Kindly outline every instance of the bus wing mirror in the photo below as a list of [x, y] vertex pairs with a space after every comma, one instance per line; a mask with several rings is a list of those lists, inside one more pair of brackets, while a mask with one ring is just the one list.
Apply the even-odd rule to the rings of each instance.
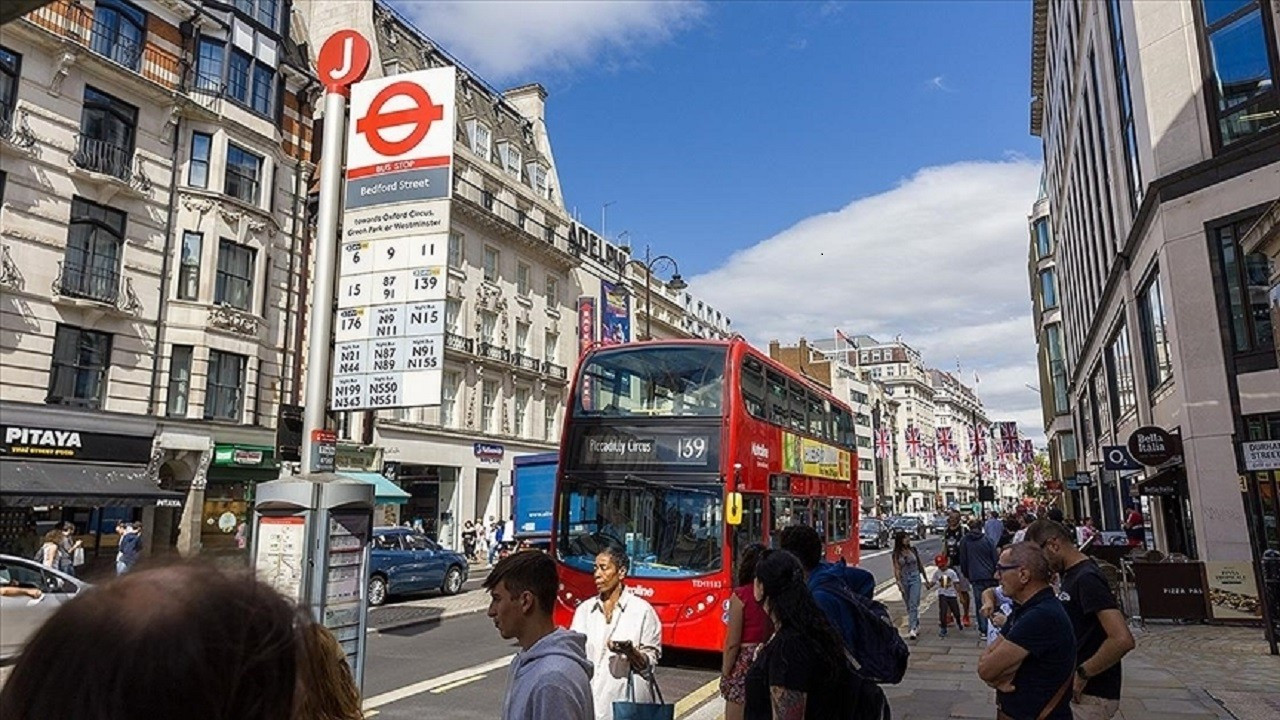
[[741, 493], [737, 492], [729, 492], [726, 498], [725, 521], [727, 525], [736, 526], [741, 524], [743, 517], [743, 498]]

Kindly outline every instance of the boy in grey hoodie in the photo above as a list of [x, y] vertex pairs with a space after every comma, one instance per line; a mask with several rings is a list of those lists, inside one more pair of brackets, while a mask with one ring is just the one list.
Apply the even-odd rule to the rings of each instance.
[[556, 628], [552, 619], [552, 609], [558, 584], [554, 560], [535, 549], [515, 553], [498, 562], [482, 585], [490, 594], [491, 602], [487, 613], [504, 639], [516, 639], [522, 649], [512, 661], [501, 716], [502, 720], [594, 720], [594, 710], [590, 682], [593, 668], [585, 653], [585, 635]]

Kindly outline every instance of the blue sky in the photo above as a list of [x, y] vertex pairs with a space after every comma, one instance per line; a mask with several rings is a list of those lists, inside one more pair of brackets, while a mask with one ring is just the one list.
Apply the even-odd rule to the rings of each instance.
[[543, 2], [397, 3], [425, 32], [499, 89], [536, 81], [548, 88], [548, 122], [565, 201], [590, 226], [600, 229], [602, 204], [609, 203], [607, 235], [628, 231], [632, 244], [676, 256], [692, 290], [730, 314], [736, 328], [756, 343], [832, 336], [834, 326], [887, 339], [897, 335], [922, 350], [931, 366], [980, 373], [979, 392], [994, 414], [1038, 435], [1038, 398], [1025, 386], [1037, 384], [1026, 267], [1026, 222], [1038, 175], [1039, 141], [1028, 134], [1031, 6], [1029, 1], [965, 2]]

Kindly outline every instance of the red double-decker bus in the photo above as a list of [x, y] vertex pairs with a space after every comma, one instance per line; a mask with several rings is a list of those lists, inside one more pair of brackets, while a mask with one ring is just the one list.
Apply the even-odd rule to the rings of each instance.
[[662, 622], [665, 646], [720, 651], [739, 550], [754, 542], [776, 545], [776, 533], [789, 524], [810, 524], [827, 539], [827, 558], [859, 562], [855, 437], [851, 409], [828, 392], [760, 353], [739, 337], [729, 341], [656, 341], [591, 349], [580, 361], [567, 411], [557, 477], [551, 551], [559, 564], [561, 583], [556, 610], [556, 622], [567, 627], [578, 604], [596, 594], [592, 574], [595, 555], [610, 544], [621, 545], [632, 559], [626, 585], [653, 605]]

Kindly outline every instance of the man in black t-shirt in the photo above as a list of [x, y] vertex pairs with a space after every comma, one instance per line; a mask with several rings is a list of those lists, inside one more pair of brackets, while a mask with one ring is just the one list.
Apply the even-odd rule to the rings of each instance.
[[1003, 592], [1016, 603], [999, 636], [979, 658], [978, 673], [982, 680], [997, 690], [997, 707], [999, 720], [1073, 720], [1069, 694], [1076, 658], [1071, 624], [1066, 612], [1049, 584], [1050, 572], [1044, 552], [1031, 542], [1013, 544], [1001, 554], [996, 570]]
[[1095, 562], [1075, 548], [1073, 533], [1060, 523], [1040, 519], [1028, 528], [1026, 539], [1042, 547], [1051, 568], [1061, 575], [1059, 598], [1066, 610], [1074, 631], [1077, 661], [1071, 709], [1076, 720], [1110, 720], [1118, 710], [1122, 679], [1121, 658], [1135, 646], [1134, 639], [1105, 578]]

